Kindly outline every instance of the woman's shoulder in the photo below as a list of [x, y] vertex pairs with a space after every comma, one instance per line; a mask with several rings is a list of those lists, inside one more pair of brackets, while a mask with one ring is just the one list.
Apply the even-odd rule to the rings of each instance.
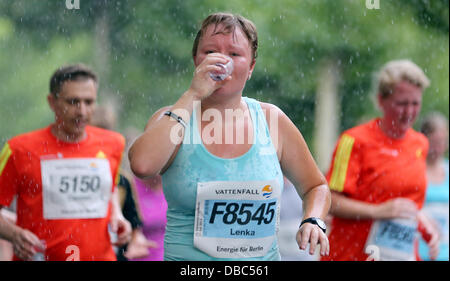
[[411, 129], [408, 130], [408, 135], [409, 139], [410, 139], [414, 141], [422, 143], [422, 144], [427, 145], [428, 143], [428, 138], [422, 133], [411, 128]]
[[294, 131], [299, 130], [297, 127], [288, 116], [288, 115], [283, 112], [279, 107], [271, 103], [259, 102], [260, 105], [270, 129], [274, 130], [273, 126], [276, 126], [276, 131], [280, 130], [284, 132]]
[[259, 101], [257, 101], [263, 109], [269, 109], [280, 110], [281, 112], [281, 109], [277, 106], [273, 104], [265, 102]]
[[372, 119], [358, 124], [353, 127], [347, 129], [342, 132], [339, 138], [339, 142], [343, 141], [351, 143], [355, 145], [355, 146], [359, 146], [376, 143], [378, 138], [377, 127], [377, 119]]
[[261, 107], [261, 108], [266, 116], [266, 120], [267, 119], [274, 116], [281, 117], [281, 116], [285, 116], [287, 117], [285, 113], [277, 106], [273, 104], [259, 101], [257, 101]]

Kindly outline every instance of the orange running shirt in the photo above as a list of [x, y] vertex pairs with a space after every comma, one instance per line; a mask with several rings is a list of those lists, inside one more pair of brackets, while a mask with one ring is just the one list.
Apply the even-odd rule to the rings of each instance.
[[[400, 139], [390, 139], [379, 129], [379, 119], [375, 119], [369, 122], [345, 131], [340, 137], [334, 152], [331, 166], [327, 174], [327, 179], [331, 190], [340, 192], [349, 198], [374, 204], [379, 204], [391, 199], [400, 197], [409, 199], [415, 202], [420, 210], [424, 201], [426, 186], [426, 157], [428, 150], [428, 142], [426, 137], [412, 129], [408, 130], [404, 138]], [[330, 249], [330, 255], [321, 258], [326, 261], [335, 260], [366, 260], [368, 256], [364, 249], [373, 220], [358, 220], [333, 217], [331, 231], [329, 235]]]
[[7, 142], [0, 153], [0, 205], [9, 206], [13, 199], [17, 194], [17, 225], [34, 233], [40, 240], [45, 240], [47, 248], [45, 254], [47, 260], [56, 260], [77, 259], [79, 254], [79, 260], [117, 260], [112, 247], [108, 230], [111, 208], [111, 195], [118, 180], [118, 171], [125, 143], [124, 137], [117, 133], [90, 126], [86, 127], [87, 137], [79, 143], [69, 143], [58, 140], [51, 132], [51, 126], [12, 138]]

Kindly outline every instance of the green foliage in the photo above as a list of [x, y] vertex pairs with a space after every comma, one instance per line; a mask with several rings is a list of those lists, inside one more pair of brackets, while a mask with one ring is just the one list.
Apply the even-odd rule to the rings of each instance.
[[[259, 54], [254, 74], [244, 90], [244, 95], [278, 105], [299, 127], [307, 140], [311, 142], [314, 118], [315, 94], [319, 82], [318, 68], [324, 60], [334, 61], [340, 70], [339, 96], [342, 103], [341, 131], [377, 114], [371, 99], [374, 72], [388, 60], [402, 58], [412, 59], [424, 69], [432, 82], [424, 97], [423, 111], [439, 110], [448, 116], [449, 74], [448, 0], [420, 0], [408, 1], [381, 0], [380, 10], [368, 10], [362, 0], [290, 0], [268, 1], [215, 0], [119, 1], [94, 1], [80, 0], [80, 10], [66, 10], [65, 0], [7, 0], [0, 2], [0, 108], [1, 116], [0, 136], [3, 141], [16, 134], [47, 125], [53, 117], [46, 103], [49, 76], [61, 64], [84, 62], [101, 73], [100, 102], [115, 98], [120, 106], [120, 130], [130, 126], [143, 128], [151, 114], [160, 107], [174, 102], [189, 87], [194, 69], [191, 56], [192, 42], [202, 19], [212, 12], [225, 11], [242, 14], [255, 22], [259, 37]], [[102, 20], [106, 22], [107, 29], [98, 29]], [[106, 61], [99, 60], [99, 54], [106, 56]]]

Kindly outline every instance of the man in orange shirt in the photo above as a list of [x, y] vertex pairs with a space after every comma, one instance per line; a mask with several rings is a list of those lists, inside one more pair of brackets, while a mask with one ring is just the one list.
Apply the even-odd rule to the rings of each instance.
[[332, 206], [330, 212], [334, 215], [329, 236], [330, 246], [330, 255], [321, 258], [324, 260], [415, 260], [416, 230], [420, 229], [431, 245], [436, 244], [437, 234], [420, 211], [423, 205], [426, 186], [426, 157], [428, 149], [428, 143], [425, 136], [413, 130], [412, 126], [420, 111], [423, 91], [429, 83], [423, 71], [411, 61], [400, 60], [387, 63], [379, 73], [378, 104], [384, 116], [345, 131], [339, 139], [327, 177], [332, 194]]
[[15, 226], [0, 216], [0, 237], [9, 241], [14, 245], [14, 260], [116, 260], [108, 228], [118, 234], [117, 243], [122, 244], [128, 241], [131, 230], [130, 224], [124, 219], [120, 209], [114, 187], [117, 183], [118, 171], [125, 142], [120, 134], [87, 125], [95, 108], [98, 84], [96, 75], [84, 65], [72, 65], [56, 70], [50, 81], [50, 93], [47, 98], [55, 117], [55, 122], [48, 127], [14, 137], [6, 143], [0, 153], [0, 208], [9, 205], [17, 195], [17, 221]]

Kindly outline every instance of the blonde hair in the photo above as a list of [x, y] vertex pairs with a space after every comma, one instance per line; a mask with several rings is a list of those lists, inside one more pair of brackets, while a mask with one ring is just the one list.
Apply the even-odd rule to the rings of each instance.
[[411, 61], [406, 59], [404, 60], [394, 60], [389, 62], [384, 65], [378, 74], [377, 81], [378, 79], [378, 87], [377, 92], [382, 98], [386, 98], [394, 92], [395, 85], [400, 82], [406, 81], [421, 88], [423, 90], [427, 88], [430, 84], [429, 80], [421, 68]]
[[431, 112], [425, 116], [422, 122], [420, 130], [424, 135], [428, 136], [438, 130], [445, 130], [448, 134], [449, 127], [448, 120], [444, 115], [439, 112]]

